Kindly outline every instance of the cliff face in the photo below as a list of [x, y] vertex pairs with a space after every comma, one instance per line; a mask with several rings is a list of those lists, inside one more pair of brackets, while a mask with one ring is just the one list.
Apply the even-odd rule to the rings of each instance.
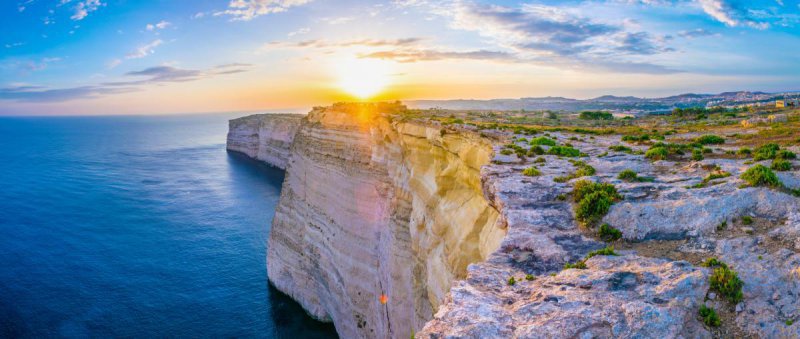
[[[312, 111], [299, 129], [295, 139], [280, 202], [275, 215], [269, 240], [268, 261], [269, 278], [275, 286], [297, 300], [316, 318], [333, 321], [342, 337], [383, 337], [406, 338], [416, 329], [421, 329], [446, 295], [453, 280], [465, 277], [467, 265], [481, 260], [496, 249], [504, 235], [496, 210], [488, 205], [481, 192], [480, 169], [490, 158], [492, 146], [476, 136], [460, 134], [441, 134], [439, 129], [406, 123], [394, 123], [381, 116], [361, 114], [334, 107]], [[381, 295], [389, 297], [385, 306], [380, 301]]]
[[285, 169], [290, 155], [289, 151], [301, 122], [303, 115], [287, 114], [258, 114], [231, 120], [229, 124], [229, 131], [227, 137], [227, 149], [245, 154], [255, 159], [260, 160], [279, 168]]

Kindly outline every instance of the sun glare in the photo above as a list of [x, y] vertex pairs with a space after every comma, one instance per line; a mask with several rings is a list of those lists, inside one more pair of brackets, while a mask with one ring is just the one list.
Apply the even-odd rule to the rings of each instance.
[[360, 99], [369, 99], [381, 93], [390, 83], [390, 74], [391, 68], [390, 64], [384, 61], [371, 59], [349, 59], [338, 62], [336, 66], [338, 73], [338, 86], [346, 92]]

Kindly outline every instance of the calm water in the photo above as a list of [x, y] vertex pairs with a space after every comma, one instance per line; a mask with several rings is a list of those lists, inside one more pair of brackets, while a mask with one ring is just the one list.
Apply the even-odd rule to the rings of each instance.
[[198, 115], [185, 117], [0, 118], [0, 337], [288, 337], [296, 339], [310, 337], [336, 337], [331, 326], [314, 322], [292, 301], [269, 286], [266, 278], [265, 245], [284, 173], [224, 151], [228, 115]]

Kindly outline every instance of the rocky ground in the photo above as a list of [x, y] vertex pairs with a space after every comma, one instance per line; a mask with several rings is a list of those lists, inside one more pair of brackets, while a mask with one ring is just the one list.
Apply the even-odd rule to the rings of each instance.
[[[467, 279], [456, 283], [446, 301], [416, 338], [549, 338], [556, 337], [591, 338], [800, 337], [798, 301], [800, 294], [796, 275], [800, 274], [800, 200], [790, 192], [800, 186], [796, 159], [790, 171], [776, 172], [784, 187], [749, 186], [740, 177], [747, 169], [761, 163], [769, 168], [771, 161], [754, 162], [752, 157], [731, 155], [739, 148], [728, 144], [711, 145], [703, 160], [693, 161], [690, 154], [652, 162], [642, 154], [656, 141], [638, 144], [621, 141], [619, 135], [590, 135], [551, 131], [546, 136], [561, 145], [570, 144], [584, 154], [577, 157], [532, 154], [529, 140], [545, 134], [527, 135], [484, 130], [485, 136], [499, 138], [493, 162], [482, 170], [485, 196], [506, 220], [507, 234], [499, 249], [484, 262], [469, 265]], [[571, 197], [574, 184], [582, 179], [613, 184], [621, 196], [600, 220], [584, 223], [575, 220], [576, 205]], [[741, 300], [723, 295], [710, 285], [717, 267], [701, 265], [709, 258], [718, 258], [742, 280]], [[605, 223], [621, 231], [621, 240], [600, 239], [598, 226]], [[702, 321], [699, 308], [713, 308], [720, 321]], [[596, 255], [581, 262], [589, 253], [612, 245], [614, 255]], [[636, 171], [639, 179], [626, 181], [617, 177], [625, 169]], [[595, 170], [567, 181], [563, 178], [588, 166]], [[665, 142], [684, 140], [697, 135], [671, 135]], [[521, 157], [508, 150], [507, 141], [513, 140]], [[565, 264], [585, 262], [585, 268], [565, 268]], [[609, 146], [628, 146], [630, 151], [610, 151]], [[535, 174], [527, 177], [522, 171], [535, 166]]]

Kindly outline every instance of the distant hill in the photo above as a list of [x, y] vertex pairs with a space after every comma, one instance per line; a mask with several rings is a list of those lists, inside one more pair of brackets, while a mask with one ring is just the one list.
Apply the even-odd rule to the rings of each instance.
[[701, 94], [689, 93], [661, 98], [642, 98], [631, 96], [620, 96], [606, 95], [591, 99], [584, 100], [559, 97], [534, 97], [515, 99], [502, 99], [480, 100], [468, 99], [446, 100], [417, 100], [404, 102], [409, 108], [428, 109], [433, 108], [459, 110], [545, 110], [562, 111], [605, 110], [638, 113], [648, 113], [673, 110], [673, 108], [700, 107], [720, 105], [726, 105], [733, 106], [747, 103], [764, 102], [787, 96], [800, 96], [799, 92], [774, 93], [740, 91], [715, 94]]

